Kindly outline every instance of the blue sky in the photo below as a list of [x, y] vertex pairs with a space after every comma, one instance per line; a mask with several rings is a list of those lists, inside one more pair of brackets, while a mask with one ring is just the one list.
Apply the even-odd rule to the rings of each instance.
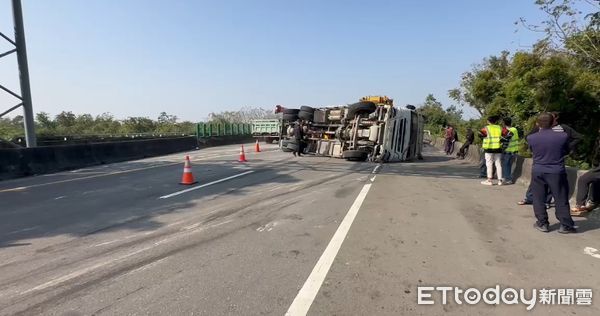
[[[540, 15], [532, 0], [484, 1], [480, 0], [426, 1], [413, 0], [329, 1], [224, 0], [220, 1], [146, 0], [23, 0], [34, 109], [56, 114], [63, 110], [96, 114], [110, 112], [117, 117], [142, 116], [156, 118], [162, 110], [191, 121], [204, 120], [210, 112], [237, 109], [243, 106], [271, 108], [276, 104], [291, 105], [329, 105], [351, 103], [364, 95], [384, 94], [394, 98], [398, 105], [422, 103], [428, 93], [432, 93], [447, 106], [452, 103], [447, 96], [447, 90], [458, 86], [461, 74], [483, 58], [506, 49], [513, 51], [529, 47], [538, 35], [522, 30], [516, 33], [514, 23], [521, 15], [536, 21]], [[0, 82], [14, 89], [18, 88], [15, 56], [0, 59]], [[10, 1], [1, 1], [0, 6], [0, 30], [13, 36]], [[0, 92], [0, 106], [4, 109], [17, 102]], [[0, 51], [8, 50], [9, 46], [1, 42]], [[465, 108], [467, 117], [475, 112]]]

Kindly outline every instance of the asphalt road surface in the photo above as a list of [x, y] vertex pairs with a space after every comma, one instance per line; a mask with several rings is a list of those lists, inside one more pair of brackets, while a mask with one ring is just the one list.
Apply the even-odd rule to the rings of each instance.
[[[429, 148], [424, 161], [382, 165], [311, 156], [296, 158], [269, 145], [260, 153], [247, 152], [248, 163], [237, 163], [238, 146], [225, 146], [189, 152], [198, 185], [179, 186], [185, 153], [48, 175], [0, 182], [0, 315], [303, 315], [453, 315], [540, 314], [600, 315], [600, 217], [597, 212], [577, 221], [580, 234], [558, 235], [555, 218], [552, 232], [545, 234], [534, 230], [532, 208], [515, 205], [527, 189], [521, 186], [486, 187], [479, 184], [476, 166], [446, 158]], [[432, 305], [418, 305], [418, 287], [452, 287], [485, 289], [495, 287], [525, 289], [531, 298], [531, 289], [592, 289], [592, 305], [543, 305], [539, 302], [528, 312], [525, 304], [471, 305], [450, 300], [442, 305], [440, 291], [431, 292]], [[579, 292], [578, 303], [585, 303], [585, 291]]]

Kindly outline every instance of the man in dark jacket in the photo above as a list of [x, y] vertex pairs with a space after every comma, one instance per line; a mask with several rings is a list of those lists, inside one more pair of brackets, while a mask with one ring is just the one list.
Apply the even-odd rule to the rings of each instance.
[[[578, 145], [582, 140], [583, 136], [575, 131], [574, 129], [567, 125], [559, 123], [559, 112], [550, 112], [554, 119], [552, 127], [553, 132], [565, 133], [568, 137], [568, 154], [573, 153], [576, 149]], [[532, 204], [532, 196], [531, 188], [528, 188], [524, 199], [518, 202], [519, 205], [527, 205]], [[552, 199], [552, 193], [548, 192], [546, 204], [550, 206]], [[528, 135], [527, 137], [532, 134], [539, 132], [539, 127], [536, 126]]]
[[303, 127], [300, 120], [297, 120], [295, 124], [293, 130], [294, 138], [295, 142], [297, 145], [297, 151], [293, 152], [294, 156], [297, 156], [301, 157], [302, 156], [303, 146], [303, 141], [304, 134]]
[[555, 198], [556, 217], [560, 222], [560, 226], [559, 233], [567, 234], [575, 232], [574, 223], [571, 216], [569, 204], [569, 184], [567, 178], [565, 163], [565, 158], [569, 151], [569, 136], [565, 133], [558, 133], [552, 130], [554, 117], [549, 113], [541, 113], [537, 120], [539, 131], [528, 136], [527, 140], [533, 156], [532, 179], [530, 187], [533, 194], [533, 205], [535, 216], [537, 220], [534, 224], [535, 228], [543, 232], [548, 232], [549, 228], [548, 213], [545, 205], [547, 193], [546, 187], [549, 187]]
[[466, 132], [466, 136], [465, 142], [461, 148], [460, 148], [458, 153], [457, 156], [458, 159], [464, 159], [466, 154], [468, 151], [469, 147], [474, 141], [474, 133], [472, 129], [468, 128]]

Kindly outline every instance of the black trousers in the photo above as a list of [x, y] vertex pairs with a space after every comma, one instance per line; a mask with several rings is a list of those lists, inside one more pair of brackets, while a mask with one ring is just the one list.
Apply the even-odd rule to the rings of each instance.
[[533, 194], [533, 207], [535, 215], [537, 219], [538, 225], [548, 224], [548, 214], [546, 208], [546, 200], [547, 196], [546, 185], [548, 187], [554, 196], [555, 201], [556, 217], [563, 226], [570, 227], [575, 226], [570, 213], [569, 198], [569, 186], [566, 172], [558, 174], [533, 172], [532, 175], [531, 190]]
[[304, 147], [304, 141], [303, 143], [302, 139], [295, 139], [295, 144], [296, 142], [298, 150], [297, 148], [296, 154], [301, 155], [303, 153]]
[[[593, 183], [596, 185], [600, 185], [600, 167], [592, 169], [587, 172], [580, 177], [579, 177], [577, 186], [578, 186], [577, 190], [576, 201], [577, 205], [581, 206], [585, 204], [590, 194], [588, 193], [593, 189], [589, 186]], [[594, 200], [599, 198], [594, 196]]]
[[460, 157], [464, 158], [468, 151], [469, 146], [472, 144], [472, 141], [466, 141], [461, 148], [460, 148], [458, 153], [457, 156]]

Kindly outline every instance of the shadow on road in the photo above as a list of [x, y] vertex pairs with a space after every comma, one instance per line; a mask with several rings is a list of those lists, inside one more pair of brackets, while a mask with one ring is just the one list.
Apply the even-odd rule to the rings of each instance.
[[[308, 180], [311, 185], [318, 185], [348, 174], [370, 174], [375, 164], [346, 162], [342, 160], [318, 157], [287, 158], [274, 161], [253, 158], [246, 166], [235, 161], [204, 160], [193, 164], [194, 175], [201, 185], [250, 170], [255, 172], [244, 176], [208, 186], [167, 199], [159, 199], [159, 197], [193, 187], [179, 185], [182, 169], [181, 164], [172, 165], [169, 161], [133, 162], [126, 168], [120, 166], [118, 171], [137, 170], [133, 172], [126, 172], [47, 185], [44, 177], [38, 177], [39, 184], [30, 179], [26, 188], [0, 193], [0, 249], [31, 245], [27, 240], [39, 238], [49, 238], [62, 235], [85, 237], [111, 232], [124, 231], [134, 233], [154, 230], [167, 225], [156, 218], [162, 215], [180, 212], [208, 213], [212, 210], [205, 203], [219, 199], [252, 195], [260, 197], [261, 193], [255, 186], [293, 184]], [[234, 213], [244, 206], [233, 207], [222, 215], [212, 215], [206, 219], [206, 223]], [[98, 175], [98, 169], [94, 169], [93, 175]], [[52, 251], [50, 247], [41, 251]]]

